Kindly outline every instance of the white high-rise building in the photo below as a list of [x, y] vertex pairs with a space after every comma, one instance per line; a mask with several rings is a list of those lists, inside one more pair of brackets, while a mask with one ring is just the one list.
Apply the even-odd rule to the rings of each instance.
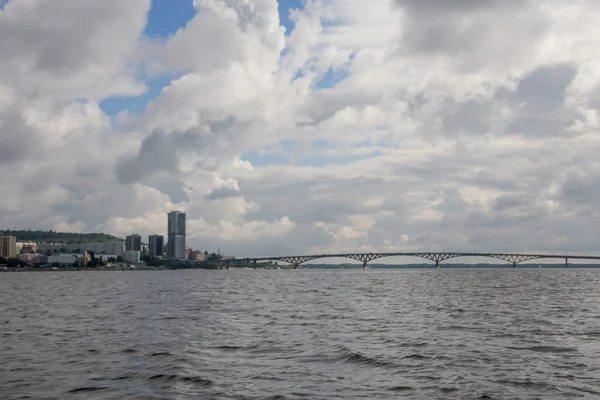
[[167, 255], [169, 259], [185, 259], [186, 245], [186, 214], [178, 211], [173, 211], [168, 214], [168, 242]]

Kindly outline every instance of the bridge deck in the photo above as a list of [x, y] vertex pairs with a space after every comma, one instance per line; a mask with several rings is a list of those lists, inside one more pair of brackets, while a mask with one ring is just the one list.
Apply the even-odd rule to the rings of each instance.
[[404, 256], [425, 258], [433, 262], [439, 267], [439, 263], [449, 259], [463, 257], [485, 257], [499, 259], [507, 262], [515, 266], [519, 263], [532, 260], [547, 259], [560, 259], [565, 260], [565, 266], [568, 266], [568, 260], [600, 260], [600, 256], [592, 256], [577, 254], [511, 253], [489, 253], [467, 252], [393, 252], [385, 253], [344, 253], [322, 254], [306, 255], [284, 256], [260, 257], [247, 257], [238, 259], [224, 260], [221, 262], [245, 262], [280, 261], [290, 263], [296, 267], [308, 261], [325, 258], [347, 258], [359, 261], [366, 267], [367, 263], [380, 258]]

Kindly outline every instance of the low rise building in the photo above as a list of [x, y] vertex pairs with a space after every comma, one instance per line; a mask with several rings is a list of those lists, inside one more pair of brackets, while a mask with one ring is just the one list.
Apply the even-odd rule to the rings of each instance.
[[33, 264], [43, 264], [47, 263], [47, 261], [48, 257], [42, 254], [38, 253], [22, 253], [18, 255], [17, 254], [17, 258], [28, 263]]
[[86, 252], [82, 254], [62, 254], [47, 256], [47, 263], [51, 265], [55, 264], [62, 265], [72, 266], [76, 263], [82, 266], [86, 266], [89, 260], [89, 256]]
[[135, 263], [139, 263], [140, 262], [141, 252], [139, 251], [134, 250], [130, 250], [125, 252], [124, 260], [127, 262]]
[[17, 242], [16, 244], [17, 248], [17, 252], [37, 253], [37, 243], [33, 242]]
[[206, 261], [207, 257], [204, 252], [200, 251], [193, 251], [190, 253], [189, 260], [196, 261], [198, 261], [203, 262], [201, 261]]
[[71, 243], [67, 244], [63, 243], [40, 243], [38, 246], [38, 252], [50, 255], [56, 255], [56, 253], [64, 253], [73, 252], [78, 253], [86, 251], [94, 252], [97, 257], [106, 254], [115, 254], [119, 256], [123, 256], [125, 249], [125, 243], [122, 239], [118, 241], [104, 242], [78, 243]]

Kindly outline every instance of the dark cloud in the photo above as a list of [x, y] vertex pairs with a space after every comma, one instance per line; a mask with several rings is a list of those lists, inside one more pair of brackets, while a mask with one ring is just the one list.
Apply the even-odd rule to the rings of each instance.
[[[486, 0], [482, 1], [472, 0], [444, 1], [396, 0], [395, 4], [406, 12], [402, 22], [402, 38], [398, 48], [398, 54], [423, 56], [433, 54], [453, 57], [456, 64], [462, 71], [469, 72], [498, 65], [505, 69], [518, 60], [529, 57], [536, 51], [535, 46], [538, 40], [549, 28], [548, 21], [542, 17], [534, 2], [519, 0]], [[519, 45], [515, 45], [514, 40], [519, 40]]]
[[[9, 3], [4, 11], [7, 16], [0, 15], [0, 51], [7, 56], [20, 57], [25, 56], [38, 72], [47, 72], [58, 77], [80, 72], [94, 66], [98, 67], [106, 63], [122, 42], [111, 44], [103, 39], [108, 32], [108, 25], [115, 27], [122, 27], [132, 23], [130, 11], [137, 9], [139, 5], [149, 7], [149, 0], [132, 0], [124, 3], [118, 0], [83, 2], [74, 2], [66, 0], [28, 2], [27, 5]], [[69, 10], [66, 18], [64, 10]], [[2, 62], [11, 61], [9, 57]]]
[[0, 113], [0, 164], [11, 164], [17, 162], [29, 161], [36, 152], [38, 145], [38, 137], [32, 129], [28, 127], [20, 114], [15, 110], [9, 110], [4, 113]]
[[506, 97], [511, 98], [514, 113], [513, 123], [507, 126], [507, 132], [530, 136], [542, 136], [546, 137], [564, 135], [565, 129], [571, 125], [578, 115], [576, 111], [565, 107], [565, 91], [575, 76], [575, 71], [571, 65], [557, 65], [538, 68], [520, 81], [515, 93]]
[[201, 136], [194, 132], [166, 134], [160, 131], [156, 131], [145, 137], [142, 142], [137, 156], [131, 159], [127, 159], [120, 162], [117, 167], [117, 177], [121, 183], [129, 183], [138, 182], [144, 178], [159, 172], [163, 171], [171, 173], [176, 173], [179, 171], [180, 159], [183, 155], [188, 154], [196, 149], [200, 149], [201, 141]]

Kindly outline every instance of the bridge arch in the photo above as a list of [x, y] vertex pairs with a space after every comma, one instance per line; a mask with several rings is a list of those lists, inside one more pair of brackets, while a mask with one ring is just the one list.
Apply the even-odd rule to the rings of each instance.
[[288, 263], [294, 266], [294, 268], [299, 268], [303, 263], [317, 259], [326, 258], [346, 258], [356, 260], [363, 263], [363, 267], [367, 267], [369, 262], [380, 258], [406, 256], [423, 258], [431, 261], [435, 263], [436, 268], [439, 268], [441, 262], [454, 258], [463, 257], [485, 257], [499, 259], [511, 264], [515, 267], [519, 263], [531, 260], [549, 258], [565, 260], [565, 267], [568, 267], [568, 259], [579, 259], [600, 260], [600, 256], [556, 255], [558, 254], [530, 254], [508, 253], [482, 253], [442, 252], [396, 252], [384, 253], [380, 252], [378, 253], [353, 253], [323, 254], [292, 256], [282, 256], [234, 259], [228, 262], [241, 262], [274, 261], [280, 261]]

